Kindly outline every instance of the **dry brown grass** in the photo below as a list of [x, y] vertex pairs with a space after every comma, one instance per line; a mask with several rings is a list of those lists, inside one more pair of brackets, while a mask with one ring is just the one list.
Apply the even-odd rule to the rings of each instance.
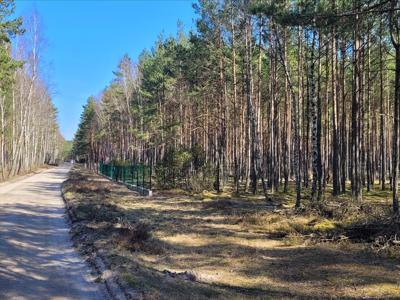
[[[151, 198], [142, 197], [117, 184], [111, 183], [102, 178], [82, 170], [74, 169], [71, 174], [72, 181], [65, 183], [64, 192], [70, 207], [79, 217], [73, 228], [78, 246], [87, 253], [94, 251], [101, 252], [110, 267], [118, 272], [122, 280], [134, 288], [143, 291], [145, 299], [253, 299], [280, 298], [325, 298], [340, 297], [351, 298], [386, 297], [399, 298], [399, 262], [380, 258], [367, 251], [370, 247], [365, 244], [342, 240], [336, 243], [316, 243], [315, 237], [331, 237], [332, 233], [351, 225], [357, 224], [376, 215], [368, 208], [358, 209], [350, 207], [332, 210], [338, 215], [327, 217], [314, 211], [298, 213], [291, 209], [273, 207], [260, 196], [243, 196], [239, 198], [226, 194], [217, 195], [207, 191], [192, 197], [185, 192], [177, 190], [166, 193], [160, 192]], [[346, 219], [348, 212], [353, 209], [358, 216], [355, 220]], [[281, 206], [292, 206], [292, 200], [286, 195]], [[110, 192], [96, 192], [101, 188], [107, 188]], [[85, 187], [85, 191], [80, 191], [81, 186]], [[278, 195], [274, 201], [279, 201]]]

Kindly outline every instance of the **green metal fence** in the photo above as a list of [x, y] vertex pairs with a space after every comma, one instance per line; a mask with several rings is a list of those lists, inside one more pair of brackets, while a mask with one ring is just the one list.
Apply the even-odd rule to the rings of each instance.
[[143, 164], [121, 165], [106, 164], [101, 162], [99, 165], [98, 172], [103, 175], [115, 181], [121, 182], [130, 185], [151, 190], [152, 186], [152, 169], [150, 166]]

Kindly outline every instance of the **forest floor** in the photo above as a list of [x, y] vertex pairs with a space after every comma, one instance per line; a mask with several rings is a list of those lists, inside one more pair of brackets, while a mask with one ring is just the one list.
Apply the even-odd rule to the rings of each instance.
[[348, 195], [325, 200], [324, 205], [314, 210], [295, 211], [293, 192], [287, 194], [277, 193], [271, 201], [265, 201], [263, 197], [250, 195], [235, 197], [227, 192], [218, 195], [208, 192], [190, 194], [180, 190], [156, 192], [153, 197], [142, 197], [126, 188], [76, 166], [70, 173], [69, 180], [64, 183], [63, 191], [67, 206], [73, 216], [72, 234], [77, 247], [86, 255], [99, 254], [110, 269], [117, 274], [123, 286], [129, 286], [144, 299], [207, 299], [316, 298], [320, 299], [343, 298], [400, 298], [400, 245], [396, 237], [399, 229], [399, 220], [390, 216], [390, 193], [375, 191], [365, 194], [363, 203], [358, 205], [346, 200]]

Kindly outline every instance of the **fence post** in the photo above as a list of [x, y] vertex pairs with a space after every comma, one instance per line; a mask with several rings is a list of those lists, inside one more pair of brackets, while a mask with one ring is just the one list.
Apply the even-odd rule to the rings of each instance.
[[145, 182], [145, 171], [144, 162], [142, 165], [142, 186], [140, 187], [144, 188]]
[[131, 180], [131, 184], [133, 184], [134, 180], [133, 179], [133, 167], [131, 164], [129, 170]]
[[136, 179], [136, 186], [139, 187], [139, 174], [138, 165], [136, 165], [136, 176], [137, 174]]
[[152, 163], [150, 163], [150, 168], [149, 173], [150, 171], [149, 186], [150, 191], [152, 188]]

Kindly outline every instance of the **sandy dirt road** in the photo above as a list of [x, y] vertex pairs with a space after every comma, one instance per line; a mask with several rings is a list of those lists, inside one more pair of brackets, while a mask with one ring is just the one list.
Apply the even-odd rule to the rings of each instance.
[[51, 299], [59, 300], [74, 299], [107, 299], [103, 285], [92, 282], [89, 269], [73, 247], [68, 233], [69, 229], [61, 196], [60, 185], [67, 177], [68, 165], [47, 170], [32, 176], [0, 185], [0, 299], [38, 299], [42, 300]]

